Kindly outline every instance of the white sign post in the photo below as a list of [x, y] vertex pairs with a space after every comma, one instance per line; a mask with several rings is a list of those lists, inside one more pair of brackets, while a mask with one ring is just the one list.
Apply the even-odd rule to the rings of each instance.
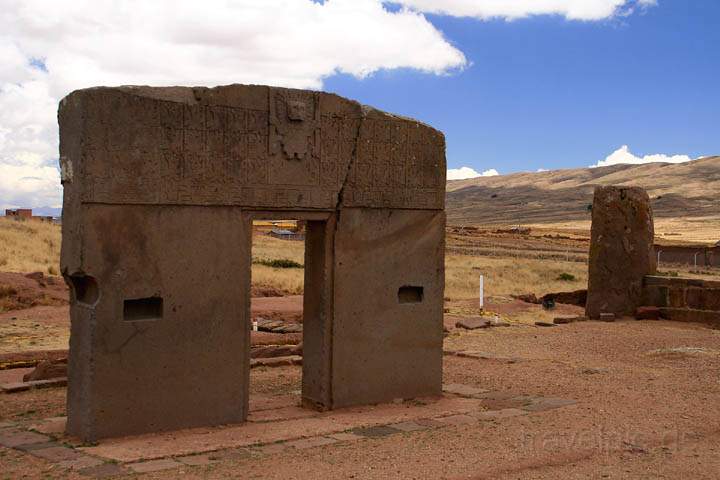
[[479, 283], [479, 304], [480, 310], [484, 310], [484, 276], [480, 274]]

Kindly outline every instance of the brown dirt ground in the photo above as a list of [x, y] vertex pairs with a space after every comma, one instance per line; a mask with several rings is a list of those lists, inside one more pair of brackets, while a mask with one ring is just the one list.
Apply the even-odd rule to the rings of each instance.
[[46, 276], [38, 272], [42, 279], [35, 280], [20, 273], [0, 272], [0, 313], [16, 310], [20, 310], [42, 305], [68, 305], [68, 289], [62, 278], [55, 276]]
[[[499, 359], [481, 360], [445, 356], [444, 382], [465, 384], [493, 390], [579, 400], [576, 405], [534, 415], [365, 440], [255, 458], [227, 460], [210, 466], [188, 467], [147, 475], [142, 478], [264, 478], [303, 479], [308, 478], [417, 479], [421, 478], [478, 479], [633, 478], [718, 478], [720, 463], [720, 331], [693, 324], [626, 320], [613, 323], [583, 322], [549, 328], [533, 327], [534, 321], [579, 314], [583, 309], [562, 305], [551, 311], [500, 295], [488, 299], [484, 313], [477, 308], [477, 300], [447, 302], [445, 348], [486, 352]], [[61, 304], [0, 313], [0, 353], [34, 349], [34, 353], [67, 347], [68, 306]], [[65, 388], [1, 395], [0, 421], [29, 422], [65, 414]], [[0, 478], [85, 478], [39, 459], [0, 447]], [[257, 395], [297, 395], [301, 382], [301, 367], [257, 368], [251, 371], [251, 393]], [[253, 316], [279, 316], [296, 322], [303, 303], [301, 297], [254, 299]], [[512, 325], [508, 327], [468, 331], [453, 328], [458, 317], [497, 314]], [[253, 344], [297, 343], [302, 336], [253, 332]], [[19, 275], [11, 279], [45, 294], [44, 288]], [[512, 364], [502, 358], [518, 359]]]
[[[613, 323], [581, 322], [547, 329], [524, 325], [475, 331], [454, 331], [446, 341], [455, 347], [521, 358], [516, 364], [445, 356], [444, 382], [459, 383], [495, 390], [576, 399], [579, 404], [534, 415], [366, 440], [256, 458], [227, 460], [210, 466], [190, 467], [151, 474], [142, 478], [176, 478], [182, 472], [183, 478], [369, 478], [531, 479], [584, 478], [716, 478], [720, 468], [720, 332], [692, 324], [625, 320]], [[0, 403], [0, 420], [35, 420], [64, 414], [65, 388], [6, 395]], [[299, 366], [252, 370], [252, 393], [283, 395], [299, 390], [301, 372]], [[7, 478], [36, 478], [52, 472], [51, 479], [75, 476], [52, 469], [48, 463], [2, 448], [0, 462]]]

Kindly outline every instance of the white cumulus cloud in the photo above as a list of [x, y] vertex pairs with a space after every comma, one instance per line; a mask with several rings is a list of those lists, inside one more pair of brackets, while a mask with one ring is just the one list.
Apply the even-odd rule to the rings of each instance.
[[644, 164], [657, 162], [672, 163], [683, 163], [693, 160], [687, 155], [675, 155], [657, 154], [647, 155], [640, 157], [633, 154], [627, 145], [623, 145], [607, 157], [596, 164], [591, 166], [591, 168], [622, 164]]
[[657, 0], [395, 0], [400, 4], [417, 11], [461, 17], [472, 17], [484, 20], [495, 18], [510, 20], [538, 15], [559, 15], [571, 20], [596, 21], [618, 16], [626, 16], [632, 13], [638, 8], [643, 9], [657, 4]]
[[463, 166], [457, 169], [447, 169], [447, 180], [458, 180], [475, 178], [479, 177], [483, 177], [496, 176], [500, 173], [495, 169], [490, 169], [486, 170], [481, 173], [470, 167]]
[[203, 2], [180, 0], [77, 0], [73, 1], [5, 0], [0, 15], [0, 197], [0, 207], [51, 205], [61, 204], [61, 191], [56, 173], [58, 137], [56, 115], [58, 100], [75, 89], [99, 85], [217, 85], [233, 83], [252, 83], [315, 89], [321, 88], [324, 78], [340, 72], [362, 78], [382, 69], [409, 68], [434, 74], [443, 74], [466, 66], [466, 56], [446, 39], [421, 13], [405, 9], [391, 11], [379, 0], [330, 0], [320, 3], [309, 0], [211, 0]]
[[[58, 101], [74, 89], [100, 85], [218, 85], [232, 83], [253, 83], [302, 88], [321, 89], [324, 79], [340, 72], [362, 78], [384, 69], [409, 68], [435, 75], [462, 70], [468, 63], [463, 53], [426, 19], [425, 12], [457, 16], [518, 18], [530, 15], [555, 14], [578, 20], [598, 20], [625, 12], [637, 5], [652, 5], [653, 0], [405, 0], [400, 1], [368, 0], [208, 0], [201, 2], [193, 0], [4, 0], [0, 14], [0, 195], [0, 208], [16, 206], [60, 205], [61, 191], [56, 172], [58, 139], [56, 113]], [[402, 9], [388, 8], [389, 4], [402, 5]]]

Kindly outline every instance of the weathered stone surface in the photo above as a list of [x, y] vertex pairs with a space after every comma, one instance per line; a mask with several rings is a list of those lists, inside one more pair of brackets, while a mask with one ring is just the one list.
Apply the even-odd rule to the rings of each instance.
[[610, 313], [602, 312], [599, 316], [599, 320], [607, 322], [613, 322], [616, 320], [616, 316], [614, 313]]
[[23, 381], [28, 382], [28, 381], [47, 380], [63, 377], [67, 377], [67, 359], [52, 361], [40, 361], [33, 371], [23, 376]]
[[540, 301], [548, 299], [553, 299], [555, 303], [574, 305], [584, 307], [586, 306], [587, 298], [587, 290], [585, 289], [568, 292], [563, 292], [549, 293], [543, 296]]
[[592, 319], [597, 319], [603, 312], [615, 314], [619, 316], [634, 314], [636, 308], [641, 305], [643, 280], [644, 276], [654, 274], [656, 270], [656, 259], [653, 248], [654, 232], [652, 212], [648, 195], [643, 189], [635, 187], [611, 187], [596, 187], [592, 211], [592, 224], [589, 266], [588, 295], [585, 315]]
[[251, 220], [286, 217], [306, 221], [305, 286], [303, 336], [303, 404], [326, 409], [441, 393], [444, 238], [445, 147], [442, 133], [413, 120], [390, 115], [331, 94], [257, 86], [234, 85], [214, 88], [150, 87], [95, 88], [73, 92], [62, 100], [59, 111], [61, 176], [64, 187], [62, 273], [72, 289], [67, 432], [90, 442], [104, 437], [245, 421], [248, 411]]
[[463, 318], [457, 321], [455, 325], [456, 328], [461, 328], [469, 330], [489, 328], [491, 324], [490, 320], [482, 317], [466, 317], [468, 318]]

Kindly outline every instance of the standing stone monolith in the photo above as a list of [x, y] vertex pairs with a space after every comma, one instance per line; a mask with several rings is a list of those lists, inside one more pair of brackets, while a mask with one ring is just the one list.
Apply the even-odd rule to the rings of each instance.
[[648, 195], [641, 187], [596, 187], [594, 194], [589, 262], [588, 294], [586, 306], [586, 315], [592, 319], [599, 319], [601, 313], [611, 313], [617, 316], [631, 315], [641, 303], [643, 278], [656, 272], [657, 266], [654, 250], [654, 228], [652, 212]]

